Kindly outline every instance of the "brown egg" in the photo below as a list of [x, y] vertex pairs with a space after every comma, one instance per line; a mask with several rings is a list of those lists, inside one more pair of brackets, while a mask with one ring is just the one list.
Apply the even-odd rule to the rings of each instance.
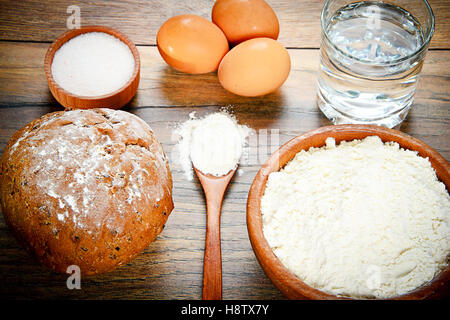
[[276, 15], [272, 8], [263, 0], [217, 0], [213, 6], [212, 15], [212, 21], [221, 28], [230, 43], [236, 44], [246, 40], [258, 37], [268, 37], [277, 40], [279, 32], [279, 23]]
[[227, 53], [220, 64], [218, 71], [218, 75], [220, 82], [225, 89], [233, 93], [244, 96], [259, 96], [267, 94], [276, 90], [283, 84], [289, 75], [291, 63], [289, 54], [285, 48], [278, 42], [269, 38], [256, 38], [241, 43]]
[[156, 40], [158, 49], [163, 59], [172, 67], [180, 71], [193, 74], [198, 74], [211, 72], [217, 70], [219, 64], [224, 55], [228, 52], [229, 48], [227, 40], [222, 31], [213, 23], [199, 16], [187, 14], [173, 17], [166, 21], [159, 29]]

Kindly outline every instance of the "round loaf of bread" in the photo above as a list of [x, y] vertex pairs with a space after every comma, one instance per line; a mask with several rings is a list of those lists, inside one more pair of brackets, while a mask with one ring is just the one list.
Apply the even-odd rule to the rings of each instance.
[[68, 265], [79, 265], [82, 274], [97, 274], [111, 270], [130, 261], [153, 241], [162, 230], [173, 208], [172, 193], [172, 178], [164, 152], [149, 126], [135, 115], [122, 111], [107, 109], [91, 109], [53, 112], [33, 121], [12, 136], [1, 159], [0, 185], [2, 210], [6, 221], [22, 244], [33, 252], [41, 263], [59, 272], [66, 272]]

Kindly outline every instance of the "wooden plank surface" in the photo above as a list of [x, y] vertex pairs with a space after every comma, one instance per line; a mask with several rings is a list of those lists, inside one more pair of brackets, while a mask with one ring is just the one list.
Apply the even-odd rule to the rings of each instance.
[[[138, 46], [142, 61], [141, 82], [137, 95], [125, 109], [141, 117], [153, 128], [168, 156], [174, 180], [174, 199], [175, 207], [163, 232], [147, 249], [128, 265], [106, 274], [82, 279], [82, 290], [67, 290], [66, 285], [67, 275], [56, 274], [40, 266], [17, 243], [0, 214], [0, 296], [27, 298], [81, 298], [94, 299], [117, 298], [152, 299], [201, 299], [202, 267], [205, 230], [205, 202], [199, 182], [186, 180], [173, 152], [174, 141], [172, 133], [174, 127], [194, 111], [200, 116], [226, 107], [234, 113], [239, 121], [255, 129], [279, 130], [279, 141], [271, 141], [266, 156], [242, 164], [243, 173], [234, 177], [225, 198], [222, 213], [223, 299], [282, 299], [283, 297], [264, 274], [254, 256], [248, 237], [245, 218], [247, 194], [256, 172], [271, 150], [290, 139], [306, 131], [330, 124], [317, 109], [315, 95], [319, 55], [318, 47], [318, 29], [317, 20], [322, 1], [285, 1], [272, 2], [280, 17], [294, 17], [293, 11], [303, 8], [311, 14], [298, 15], [297, 20], [282, 20], [282, 38], [285, 44], [304, 49], [288, 49], [293, 63], [289, 78], [280, 90], [267, 96], [258, 98], [244, 98], [228, 93], [220, 86], [215, 73], [203, 75], [187, 75], [173, 70], [164, 63], [154, 46]], [[44, 56], [49, 44], [40, 42], [53, 40], [65, 27], [65, 9], [70, 2], [49, 0], [44, 6], [40, 1], [11, 2], [2, 0], [0, 4], [0, 38], [7, 41], [0, 41], [0, 153], [14, 132], [32, 120], [48, 112], [62, 109], [49, 92], [43, 69]], [[442, 154], [446, 159], [450, 159], [450, 50], [431, 50], [427, 55], [413, 108], [401, 130], [423, 140]], [[184, 2], [150, 1], [143, 4], [131, 1], [106, 1], [81, 2], [82, 17], [86, 22], [113, 26], [125, 32], [138, 43], [152, 44], [159, 23], [167, 16], [189, 10], [208, 16], [212, 1], [188, 1]], [[449, 31], [442, 27], [434, 46], [448, 48]], [[309, 30], [301, 42], [289, 30], [295, 22]], [[450, 10], [445, 1], [432, 1], [432, 5], [441, 5], [440, 15], [448, 17]]]
[[[329, 124], [316, 107], [316, 75], [319, 64], [319, 50], [289, 49], [292, 62], [292, 69], [288, 79], [279, 91], [263, 97], [253, 98], [240, 97], [229, 93], [222, 88], [215, 73], [203, 75], [189, 75], [176, 71], [165, 64], [155, 47], [139, 46], [141, 58], [141, 81], [137, 95], [126, 109], [142, 117], [154, 128], [161, 126], [163, 130], [158, 133], [163, 143], [170, 144], [171, 130], [175, 122], [187, 120], [190, 111], [197, 110], [199, 114], [225, 106], [231, 107], [240, 121], [256, 129], [265, 128], [280, 128], [282, 142], [305, 131]], [[54, 100], [49, 91], [42, 66], [44, 57], [48, 44], [0, 42], [0, 102], [2, 118], [8, 118], [8, 128], [2, 128], [0, 146], [4, 147], [7, 139], [14, 131], [44, 113], [61, 109], [60, 105]], [[450, 55], [448, 51], [436, 50], [428, 52], [421, 76], [413, 109], [404, 124], [402, 130], [423, 140], [450, 159], [449, 131], [450, 125], [448, 100], [450, 84], [448, 68], [450, 64]]]
[[[0, 40], [41, 41], [52, 42], [60, 34], [66, 30], [66, 20], [69, 15], [66, 11], [69, 5], [78, 5], [81, 10], [81, 25], [104, 25], [115, 28], [125, 33], [137, 44], [154, 45], [157, 31], [163, 22], [174, 15], [189, 13], [199, 15], [209, 19], [214, 0], [191, 0], [187, 1], [173, 0], [153, 0], [149, 1], [129, 0], [98, 0], [73, 2], [65, 0], [49, 0], [45, 1], [37, 0], [0, 0]], [[318, 48], [320, 44], [320, 14], [325, 0], [267, 0], [276, 12], [280, 22], [280, 30], [279, 41], [288, 47], [303, 48]], [[429, 0], [436, 17], [436, 31], [431, 44], [431, 48], [450, 48], [450, 2], [446, 0]]]

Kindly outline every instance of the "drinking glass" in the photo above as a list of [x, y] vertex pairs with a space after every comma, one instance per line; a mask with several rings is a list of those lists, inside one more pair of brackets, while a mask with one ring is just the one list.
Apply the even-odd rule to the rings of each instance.
[[373, 1], [358, 1], [328, 0], [323, 7], [321, 18], [322, 36], [319, 78], [318, 83], [318, 105], [321, 110], [334, 124], [351, 123], [376, 124], [392, 128], [404, 120], [412, 105], [420, 71], [431, 39], [434, 32], [434, 16], [431, 8], [426, 0]]

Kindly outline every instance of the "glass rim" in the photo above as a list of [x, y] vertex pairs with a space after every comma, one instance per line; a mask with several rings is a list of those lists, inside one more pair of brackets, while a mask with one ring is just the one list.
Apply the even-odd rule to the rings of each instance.
[[[404, 57], [392, 60], [388, 62], [375, 62], [357, 58], [357, 57], [350, 55], [346, 53], [334, 44], [330, 39], [326, 31], [325, 20], [325, 10], [332, 0], [327, 0], [322, 9], [321, 14], [321, 30], [322, 34], [331, 46], [337, 51], [341, 54], [349, 58], [357, 61], [362, 63], [374, 66], [387, 66], [403, 62], [410, 59], [414, 57], [423, 51], [427, 48], [430, 42], [435, 30], [435, 18], [434, 13], [430, 5], [427, 0], [421, 0], [425, 5], [430, 15], [431, 19], [431, 27], [427, 37], [421, 46], [416, 50], [412, 53]], [[377, 2], [383, 2], [382, 0]]]

